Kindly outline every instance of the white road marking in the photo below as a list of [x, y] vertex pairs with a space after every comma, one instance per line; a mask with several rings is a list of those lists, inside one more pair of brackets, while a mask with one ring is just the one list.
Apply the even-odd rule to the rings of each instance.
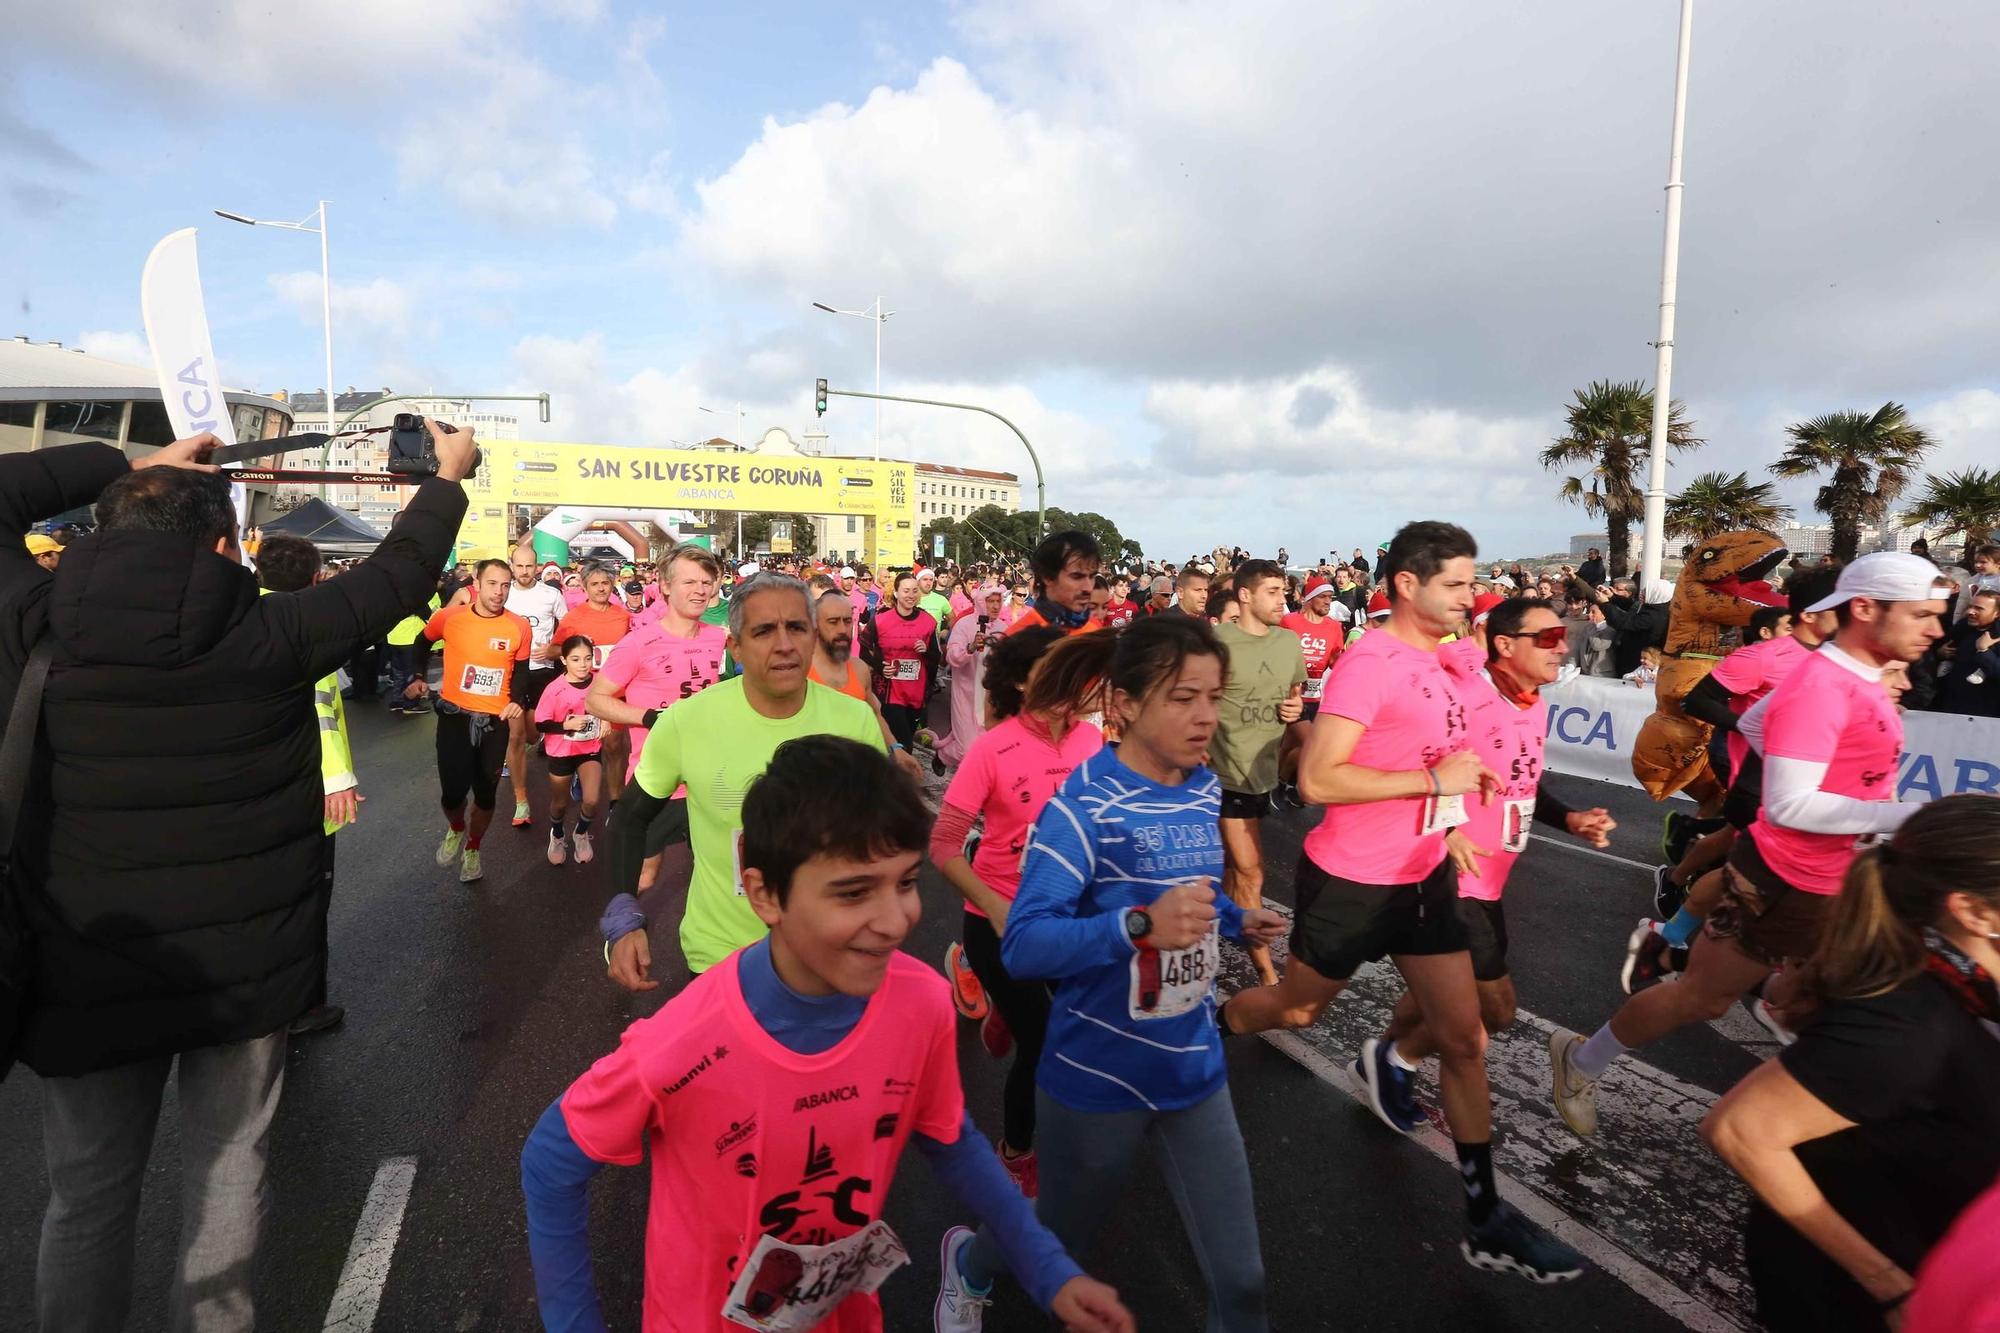
[[375, 1321], [416, 1172], [417, 1160], [413, 1155], [383, 1159], [372, 1182], [322, 1329], [345, 1333], [368, 1333]]
[[1531, 833], [1529, 838], [1533, 841], [1579, 854], [1613, 862], [1645, 872], [1650, 879], [1656, 868], [1654, 864], [1645, 863], [1587, 846], [1572, 838], [1557, 838]]
[[[1748, 1327], [1684, 1291], [1631, 1256], [1623, 1248], [1567, 1214], [1558, 1204], [1542, 1196], [1527, 1179], [1495, 1169], [1495, 1181], [1503, 1198], [1548, 1233], [1576, 1250], [1595, 1266], [1609, 1274], [1686, 1327], [1704, 1333], [1728, 1333]], [[1266, 1042], [1359, 1104], [1363, 1097], [1340, 1067], [1293, 1032], [1277, 1031], [1260, 1034]], [[1439, 1160], [1457, 1168], [1456, 1148], [1446, 1136], [1426, 1123], [1410, 1136]], [[1519, 1016], [1526, 1021], [1533, 1017], [1523, 1012]]]

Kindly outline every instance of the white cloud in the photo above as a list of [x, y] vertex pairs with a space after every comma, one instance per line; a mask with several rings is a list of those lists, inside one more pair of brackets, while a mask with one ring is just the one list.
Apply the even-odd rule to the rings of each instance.
[[[360, 284], [334, 282], [331, 291], [331, 303], [337, 326], [346, 331], [360, 330], [371, 336], [401, 335], [411, 321], [412, 294], [401, 284], [381, 277]], [[320, 323], [325, 299], [322, 276], [319, 272], [301, 270], [272, 275], [268, 282], [275, 295], [316, 326]]]
[[154, 360], [149, 343], [143, 335], [121, 331], [98, 330], [80, 333], [71, 345], [93, 355], [134, 366], [151, 367]]

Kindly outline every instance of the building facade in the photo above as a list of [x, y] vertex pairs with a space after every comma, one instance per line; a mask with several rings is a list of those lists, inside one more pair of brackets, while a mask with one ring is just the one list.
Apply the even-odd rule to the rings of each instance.
[[[1016, 474], [917, 461], [912, 463], [915, 482], [913, 535], [938, 518], [964, 518], [984, 506], [995, 505], [1011, 513], [1021, 510], [1021, 480]], [[854, 516], [814, 516], [816, 550], [831, 559], [856, 560], [864, 539]]]

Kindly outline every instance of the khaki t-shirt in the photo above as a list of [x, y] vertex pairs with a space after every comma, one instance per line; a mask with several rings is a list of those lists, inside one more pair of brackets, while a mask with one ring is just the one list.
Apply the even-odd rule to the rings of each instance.
[[1301, 641], [1295, 632], [1275, 627], [1265, 636], [1254, 636], [1226, 623], [1215, 628], [1229, 655], [1227, 682], [1223, 696], [1218, 727], [1210, 746], [1211, 764], [1226, 790], [1252, 795], [1266, 794], [1278, 786], [1278, 754], [1285, 725], [1278, 719], [1277, 710], [1293, 688], [1306, 680]]

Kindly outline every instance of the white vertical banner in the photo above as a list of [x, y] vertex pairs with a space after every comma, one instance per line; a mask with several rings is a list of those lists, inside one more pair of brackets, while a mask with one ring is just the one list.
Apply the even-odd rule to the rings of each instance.
[[[186, 228], [169, 234], [153, 248], [143, 269], [141, 294], [143, 319], [169, 421], [176, 438], [185, 438], [209, 430], [226, 446], [238, 442], [215, 360], [199, 274], [195, 228]], [[247, 526], [247, 496], [241, 484], [232, 483], [231, 491], [240, 528]]]

